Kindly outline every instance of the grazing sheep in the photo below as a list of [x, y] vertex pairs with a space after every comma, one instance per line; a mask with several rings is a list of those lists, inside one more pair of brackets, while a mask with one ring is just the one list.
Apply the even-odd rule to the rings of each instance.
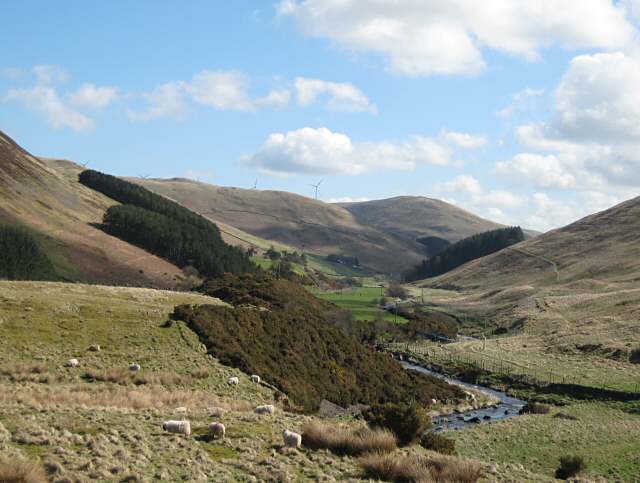
[[191, 433], [191, 426], [189, 421], [180, 421], [171, 420], [162, 422], [162, 429], [170, 433], [184, 434], [185, 436], [189, 436]]
[[284, 429], [283, 434], [283, 442], [286, 447], [297, 448], [301, 447], [302, 438], [300, 434]]
[[254, 375], [256, 374], [252, 375], [251, 376], [251, 381], [254, 383], [259, 384], [261, 381], [261, 379], [259, 375]]
[[275, 414], [275, 406], [271, 405], [260, 405], [262, 406], [257, 406], [254, 410], [255, 413], [258, 414], [271, 415]]
[[79, 365], [79, 360], [76, 358], [70, 358], [65, 365], [68, 367], [72, 367], [72, 368], [80, 366]]
[[91, 345], [88, 349], [88, 351], [95, 352], [100, 352], [101, 350], [101, 346], [96, 344], [97, 345]]
[[224, 424], [218, 422], [214, 422], [209, 425], [209, 432], [211, 436], [215, 439], [224, 439], [225, 435], [226, 429]]
[[237, 377], [230, 377], [228, 380], [228, 384], [231, 385], [235, 385], [235, 386], [239, 385], [239, 378]]
[[227, 410], [221, 407], [208, 407], [207, 410], [208, 415], [212, 417], [220, 417], [224, 415], [227, 411]]
[[140, 365], [136, 363], [133, 363], [129, 365], [129, 370], [135, 372], [137, 372], [141, 370], [141, 366]]
[[431, 404], [433, 405], [437, 404], [438, 401], [435, 399], [431, 399]]

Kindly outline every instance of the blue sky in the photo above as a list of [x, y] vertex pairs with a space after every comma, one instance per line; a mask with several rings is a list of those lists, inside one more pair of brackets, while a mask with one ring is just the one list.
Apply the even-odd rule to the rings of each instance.
[[553, 0], [488, 0], [480, 4], [467, 0], [375, 0], [189, 1], [50, 2], [29, 0], [5, 5], [0, 58], [0, 128], [33, 153], [87, 162], [92, 168], [118, 175], [183, 176], [223, 185], [251, 187], [256, 177], [260, 189], [280, 189], [312, 196], [310, 184], [324, 178], [319, 195], [325, 201], [371, 199], [407, 194], [440, 197], [493, 220], [547, 230], [636, 195], [640, 177], [640, 57], [637, 47], [640, 1], [566, 0], [561, 9]]

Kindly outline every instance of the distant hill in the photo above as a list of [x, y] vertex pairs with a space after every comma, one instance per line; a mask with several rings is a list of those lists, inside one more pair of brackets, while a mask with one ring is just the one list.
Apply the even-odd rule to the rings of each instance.
[[300, 250], [321, 255], [338, 254], [357, 257], [362, 265], [383, 272], [400, 273], [419, 263], [425, 256], [425, 246], [415, 240], [421, 236], [435, 234], [449, 241], [456, 241], [467, 236], [501, 226], [441, 201], [417, 197], [404, 197], [365, 203], [347, 204], [329, 204], [292, 193], [223, 187], [180, 178], [166, 179], [136, 179], [132, 180], [151, 190], [170, 198], [224, 226], [231, 226], [249, 234], [295, 247]]
[[181, 272], [178, 268], [140, 249], [106, 234], [92, 225], [101, 222], [104, 212], [116, 202], [78, 183], [77, 175], [83, 168], [73, 162], [35, 157], [22, 148], [0, 130], [0, 222], [12, 226], [28, 228], [42, 243], [53, 264], [57, 276], [67, 280], [111, 284], [155, 286], [165, 288], [174, 286]]

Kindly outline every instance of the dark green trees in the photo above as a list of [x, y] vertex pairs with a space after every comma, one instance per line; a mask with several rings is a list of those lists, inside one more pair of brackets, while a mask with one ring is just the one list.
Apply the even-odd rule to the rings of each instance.
[[51, 280], [56, 278], [53, 266], [33, 235], [25, 229], [0, 225], [0, 279], [21, 280]]
[[437, 255], [425, 260], [406, 275], [407, 279], [411, 281], [425, 278], [434, 277], [447, 272], [469, 261], [491, 254], [511, 245], [524, 241], [524, 235], [520, 227], [509, 227], [489, 231], [471, 236], [449, 246]]
[[203, 276], [218, 276], [226, 272], [238, 274], [253, 271], [255, 267], [244, 252], [228, 245], [222, 239], [218, 227], [210, 221], [182, 206], [147, 189], [112, 176], [88, 170], [81, 173], [79, 177], [80, 182], [124, 204], [109, 208], [104, 216], [105, 230], [117, 237], [142, 248], [181, 267], [192, 266]]

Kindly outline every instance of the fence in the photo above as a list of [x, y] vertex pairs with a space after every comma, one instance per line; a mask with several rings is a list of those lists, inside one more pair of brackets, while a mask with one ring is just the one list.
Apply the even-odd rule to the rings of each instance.
[[449, 348], [443, 344], [409, 343], [393, 343], [384, 345], [386, 350], [404, 352], [432, 363], [444, 365], [465, 364], [495, 374], [509, 376], [531, 385], [544, 387], [553, 384], [564, 384], [596, 389], [628, 393], [640, 394], [640, 380], [631, 386], [613, 383], [603, 378], [602, 382], [596, 382], [592, 379], [585, 378], [575, 374], [565, 374], [550, 369], [532, 366], [527, 366], [502, 359], [497, 359], [481, 353]]

